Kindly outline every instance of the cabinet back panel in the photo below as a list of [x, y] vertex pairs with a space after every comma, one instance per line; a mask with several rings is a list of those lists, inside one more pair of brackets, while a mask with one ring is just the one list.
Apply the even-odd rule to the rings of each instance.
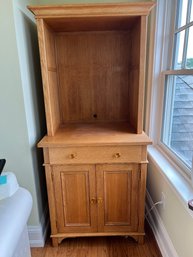
[[128, 108], [129, 94], [129, 75], [131, 44], [130, 35], [129, 31], [95, 31], [91, 32], [82, 32], [60, 33], [56, 34], [56, 44], [57, 66], [59, 81], [59, 96], [61, 119], [62, 123], [77, 121], [113, 121], [128, 120], [129, 112]]
[[59, 32], [64, 32], [91, 31], [101, 31], [120, 30], [128, 30], [138, 18], [139, 17], [133, 16], [128, 16], [106, 17], [102, 17], [101, 15], [100, 20], [98, 17], [94, 17], [90, 16], [91, 17], [65, 17], [65, 19], [60, 17], [56, 18], [46, 18], [45, 20], [46, 22], [54, 31]]

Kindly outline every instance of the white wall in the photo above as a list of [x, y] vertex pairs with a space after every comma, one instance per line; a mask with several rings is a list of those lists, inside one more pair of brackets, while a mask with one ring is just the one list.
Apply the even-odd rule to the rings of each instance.
[[45, 120], [44, 107], [42, 87], [38, 45], [37, 36], [37, 31], [35, 21], [32, 14], [29, 11], [26, 6], [29, 4], [36, 4], [36, 1], [22, 0], [24, 1], [19, 0], [17, 1], [13, 1], [14, 5], [14, 13], [16, 33], [17, 44], [19, 59], [22, 85], [26, 118], [27, 130], [28, 136], [29, 148], [32, 160], [32, 164], [35, 190], [37, 197], [38, 210], [40, 219], [44, 211], [46, 199], [45, 175], [44, 170], [42, 166], [43, 161], [42, 154], [42, 150], [37, 148], [37, 143], [42, 137], [46, 132]]
[[[193, 257], [193, 246], [192, 242], [193, 236], [193, 212], [188, 209], [188, 199], [193, 198], [193, 190], [190, 184], [179, 172], [180, 168], [170, 163], [163, 155], [160, 151], [161, 148], [149, 147], [149, 158], [147, 182], [147, 189], [154, 203], [162, 200], [162, 191], [165, 196], [165, 205], [159, 205], [151, 212], [153, 219], [152, 225], [153, 224], [159, 239], [165, 249], [165, 256], [171, 257], [175, 256], [184, 257]], [[163, 1], [157, 1], [157, 14], [159, 14], [157, 21], [155, 16], [152, 16], [152, 22], [151, 27], [152, 31], [156, 26], [157, 39], [155, 42], [155, 55], [154, 57], [153, 48], [154, 44], [153, 39], [154, 35], [152, 35], [152, 40], [150, 40], [150, 45], [149, 50], [150, 53], [148, 66], [150, 67], [147, 73], [149, 76], [147, 96], [147, 103], [146, 108], [151, 111], [151, 115], [155, 118], [150, 125], [152, 138], [155, 137], [155, 128], [158, 128], [159, 120], [158, 110], [151, 107], [152, 102], [160, 103], [160, 92], [154, 93], [162, 86], [159, 84], [159, 71], [163, 68], [164, 62], [162, 58], [163, 51], [166, 50], [164, 56], [168, 56], [167, 48], [163, 49], [164, 17], [167, 9], [165, 3], [171, 6], [173, 11], [175, 2], [174, 0], [167, 0]], [[149, 111], [147, 111], [146, 122], [146, 129], [149, 130]], [[169, 34], [171, 30], [169, 21], [167, 21], [166, 26]], [[167, 234], [171, 242], [167, 243]], [[153, 64], [155, 56], [156, 62]], [[152, 85], [152, 93], [150, 89]], [[152, 76], [152, 69], [154, 73]], [[152, 97], [153, 101], [149, 98]]]
[[40, 137], [41, 132], [39, 124], [39, 120], [37, 102], [37, 86], [41, 87], [40, 77], [39, 72], [35, 72], [34, 67], [38, 65], [37, 58], [37, 47], [34, 49], [36, 34], [34, 23], [26, 16], [22, 12], [22, 8], [26, 6], [29, 2], [35, 4], [37, 1], [14, 1], [0, 0], [0, 32], [1, 36], [0, 45], [0, 69], [1, 73], [0, 80], [0, 115], [1, 119], [0, 126], [0, 158], [6, 158], [7, 162], [5, 167], [5, 171], [11, 171], [15, 173], [20, 185], [28, 189], [31, 193], [33, 197], [33, 207], [29, 222], [30, 225], [39, 225], [40, 221], [45, 205], [44, 201], [45, 197], [45, 183], [42, 179], [41, 171], [41, 167], [38, 163], [38, 158], [41, 159], [37, 153], [36, 144]]
[[[5, 167], [5, 171], [13, 171], [16, 175], [20, 185], [28, 189], [31, 193], [33, 197], [33, 207], [29, 222], [29, 225], [39, 225], [44, 210], [46, 205], [46, 194], [44, 172], [42, 168], [42, 150], [38, 150], [36, 145], [39, 140], [45, 133], [45, 123], [41, 82], [38, 51], [36, 28], [35, 22], [33, 16], [26, 8], [27, 5], [53, 4], [83, 2], [120, 2], [116, 0], [79, 0], [60, 0], [56, 1], [50, 0], [14, 0], [10, 1], [4, 0], [0, 0], [0, 33], [2, 36], [0, 42], [0, 68], [1, 72], [0, 81], [0, 116], [2, 120], [0, 124], [0, 158], [7, 158], [7, 163]], [[126, 0], [121, 0], [121, 2], [131, 2]]]
[[165, 205], [164, 207], [161, 205], [156, 208], [160, 216], [164, 226], [168, 234], [179, 257], [193, 257], [193, 246], [192, 242], [193, 236], [193, 218], [182, 200], [169, 182], [167, 178], [159, 168], [150, 160], [148, 167], [148, 171], [147, 188], [154, 202], [160, 201], [162, 192], [164, 193], [165, 197]]

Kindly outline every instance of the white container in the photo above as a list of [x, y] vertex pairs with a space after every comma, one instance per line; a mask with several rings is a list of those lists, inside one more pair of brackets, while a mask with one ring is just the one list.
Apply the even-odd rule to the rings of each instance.
[[[27, 231], [27, 221], [31, 212], [32, 204], [32, 198], [30, 193], [26, 189], [19, 187], [15, 193], [8, 197], [0, 200], [0, 257], [31, 257], [29, 242], [29, 239]], [[14, 192], [10, 188], [10, 192]]]
[[8, 197], [12, 196], [19, 188], [19, 187], [15, 174], [11, 172], [4, 172], [0, 175], [8, 177], [7, 178], [7, 180], [6, 184], [0, 184], [0, 200], [1, 200]]

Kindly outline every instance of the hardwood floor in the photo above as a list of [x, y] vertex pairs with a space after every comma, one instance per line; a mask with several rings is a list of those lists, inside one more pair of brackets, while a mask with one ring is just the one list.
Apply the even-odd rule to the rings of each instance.
[[52, 241], [48, 240], [44, 248], [31, 248], [32, 253], [32, 257], [162, 257], [152, 232], [148, 226], [146, 232], [145, 243], [142, 245], [138, 245], [132, 238], [116, 237], [99, 237], [81, 238], [77, 238], [65, 239], [59, 246], [55, 248], [51, 246], [51, 242]]

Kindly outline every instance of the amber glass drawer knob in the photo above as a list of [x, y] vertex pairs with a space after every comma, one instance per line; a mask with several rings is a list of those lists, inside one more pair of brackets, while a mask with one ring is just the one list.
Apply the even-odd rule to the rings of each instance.
[[121, 154], [119, 153], [115, 153], [114, 156], [114, 158], [120, 158], [121, 156]]
[[71, 159], [75, 159], [76, 158], [76, 154], [73, 153], [69, 155], [70, 160]]

